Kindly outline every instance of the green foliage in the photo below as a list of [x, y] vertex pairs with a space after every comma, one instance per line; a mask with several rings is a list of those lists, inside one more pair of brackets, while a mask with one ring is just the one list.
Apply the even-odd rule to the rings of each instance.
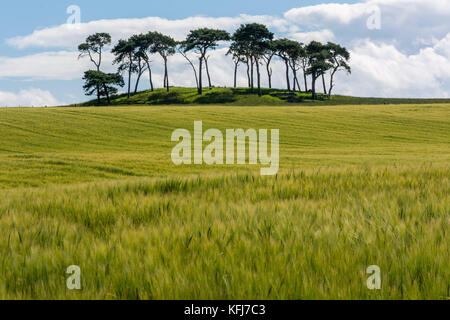
[[[102, 51], [104, 47], [111, 44], [111, 38], [110, 34], [106, 33], [97, 33], [87, 37], [85, 43], [80, 44], [78, 48], [80, 52], [80, 58], [82, 57], [89, 56], [92, 62], [100, 69]], [[99, 58], [95, 61], [93, 54], [97, 54]]]
[[301, 46], [297, 41], [292, 40], [284, 38], [282, 38], [274, 41], [273, 42], [273, 46], [275, 49], [278, 56], [284, 60], [289, 60], [291, 56], [296, 54], [299, 55], [299, 53]]
[[[206, 28], [203, 28], [191, 31], [190, 32], [185, 41], [180, 43], [182, 53], [192, 66], [194, 66], [187, 56], [186, 53], [190, 51], [195, 51], [199, 56], [199, 77], [196, 76], [196, 80], [198, 84], [198, 91], [199, 95], [203, 94], [202, 74], [203, 70], [203, 63], [205, 62], [207, 68], [208, 78], [210, 79], [209, 68], [208, 70], [206, 54], [208, 50], [212, 50], [218, 47], [220, 41], [226, 41], [230, 39], [230, 36], [228, 32], [221, 30], [212, 29]], [[210, 87], [212, 86], [210, 81]], [[194, 70], [195, 73], [195, 67]]]
[[252, 24], [246, 24], [241, 26], [233, 35], [233, 41], [239, 45], [247, 48], [250, 55], [256, 58], [260, 58], [270, 46], [270, 42], [274, 39], [274, 34], [268, 30], [267, 26], [260, 24], [254, 23]]
[[230, 39], [229, 33], [223, 30], [212, 29], [206, 28], [200, 28], [202, 29], [193, 30], [189, 33], [186, 39], [182, 44], [185, 53], [186, 52], [193, 50], [197, 51], [203, 58], [207, 51], [208, 50], [214, 50], [218, 46], [220, 41], [226, 41]]
[[83, 87], [87, 96], [93, 95], [95, 93], [99, 94], [100, 97], [106, 97], [109, 105], [110, 101], [110, 97], [117, 93], [118, 89], [116, 88], [117, 86], [122, 87], [124, 86], [124, 82], [123, 77], [119, 74], [114, 74], [108, 73], [108, 74], [98, 71], [90, 70], [85, 73], [83, 79], [85, 83]]
[[[100, 72], [100, 68], [102, 63], [103, 48], [111, 43], [111, 36], [107, 33], [97, 33], [87, 37], [85, 43], [80, 44], [78, 48], [79, 52], [80, 52], [79, 59], [88, 56], [93, 64], [95, 65], [97, 72]], [[99, 103], [102, 95], [101, 90], [99, 86], [95, 88], [97, 95], [97, 103]], [[88, 89], [89, 95], [94, 94]]]
[[255, 23], [251, 24], [247, 24], [243, 25], [234, 33], [232, 38], [234, 42], [231, 48], [230, 54], [232, 52], [235, 59], [244, 53], [246, 61], [251, 64], [251, 74], [250, 85], [253, 90], [253, 65], [256, 65], [257, 73], [258, 96], [262, 96], [261, 84], [260, 61], [271, 47], [271, 42], [274, 38], [274, 34], [268, 30], [267, 26], [260, 24]]
[[177, 43], [172, 37], [164, 35], [158, 32], [152, 32], [151, 36], [153, 40], [153, 45], [151, 48], [151, 52], [160, 54], [164, 59], [176, 53], [175, 48], [177, 45]]
[[134, 61], [134, 56], [136, 45], [131, 38], [127, 40], [120, 40], [117, 44], [112, 50], [112, 52], [115, 56], [113, 63], [119, 65], [119, 73], [130, 69], [134, 71], [136, 70], [135, 59]]

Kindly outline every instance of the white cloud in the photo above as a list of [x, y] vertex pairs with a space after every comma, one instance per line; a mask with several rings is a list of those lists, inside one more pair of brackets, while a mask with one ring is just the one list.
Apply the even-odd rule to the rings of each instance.
[[[316, 5], [292, 9], [285, 13], [285, 18], [299, 24], [318, 25], [322, 26], [330, 22], [335, 22], [343, 24], [348, 24], [354, 20], [362, 17], [366, 17], [373, 13], [373, 7], [379, 7], [383, 14], [393, 15], [404, 18], [410, 19], [414, 19], [419, 15], [449, 16], [450, 12], [450, 2], [446, 0], [368, 0], [359, 3], [351, 4], [341, 4], [333, 3]], [[394, 21], [399, 24], [404, 22], [403, 18]], [[435, 21], [429, 20], [424, 24], [435, 24]]]
[[57, 100], [50, 92], [35, 88], [31, 88], [29, 89], [21, 90], [17, 93], [5, 91], [0, 91], [0, 107], [29, 107], [36, 106], [34, 107], [47, 106], [54, 106], [63, 105], [64, 103]]
[[190, 30], [203, 27], [213, 27], [232, 31], [238, 28], [240, 24], [257, 22], [263, 23], [279, 32], [284, 32], [288, 31], [290, 23], [284, 19], [268, 16], [240, 15], [236, 17], [224, 17], [220, 18], [204, 17], [190, 17], [185, 19], [175, 20], [170, 20], [158, 17], [152, 17], [137, 19], [124, 19], [102, 20], [94, 21], [80, 24], [78, 28], [73, 28], [69, 25], [63, 25], [37, 30], [29, 35], [16, 37], [7, 39], [7, 44], [21, 49], [29, 47], [58, 48], [76, 48], [78, 44], [83, 42], [88, 35], [97, 32], [108, 32], [116, 41], [122, 38], [126, 38], [134, 34], [156, 30], [163, 33], [171, 35], [177, 40], [182, 40]]
[[[350, 42], [356, 38], [369, 38], [393, 43], [405, 50], [417, 50], [425, 43], [431, 44], [436, 38], [440, 39], [447, 34], [450, 29], [450, 1], [446, 0], [367, 0], [353, 4], [343, 4], [331, 3], [292, 9], [285, 13], [285, 18], [292, 23], [321, 29], [330, 29], [338, 36], [339, 41]], [[376, 30], [367, 28], [367, 22], [378, 10], [380, 14], [381, 29]]]
[[323, 43], [327, 43], [329, 41], [335, 41], [335, 36], [333, 32], [331, 30], [325, 29], [325, 30], [306, 32], [293, 33], [289, 34], [289, 38], [291, 38], [298, 41], [306, 44], [314, 40], [314, 41], [318, 41]]
[[[60, 51], [58, 52], [46, 52], [20, 57], [0, 57], [0, 78], [13, 78], [11, 77], [25, 78], [35, 80], [69, 80], [78, 78], [82, 75], [83, 71], [89, 68], [89, 62], [85, 59], [78, 61], [78, 52]], [[105, 61], [105, 65], [109, 62]]]
[[350, 77], [344, 77], [340, 74], [338, 85], [339, 91], [345, 94], [385, 97], [420, 97], [424, 98], [445, 97], [450, 96], [450, 75], [448, 71], [450, 67], [450, 33], [433, 47], [427, 47], [412, 55], [408, 55], [401, 52], [394, 46], [390, 44], [377, 44], [367, 39], [362, 41], [352, 49], [352, 67], [353, 71]]
[[285, 17], [289, 20], [296, 23], [301, 24], [321, 26], [327, 22], [335, 22], [343, 24], [348, 24], [353, 20], [365, 14], [367, 3], [345, 4], [329, 3], [331, 4], [323, 4], [291, 9], [285, 13]]

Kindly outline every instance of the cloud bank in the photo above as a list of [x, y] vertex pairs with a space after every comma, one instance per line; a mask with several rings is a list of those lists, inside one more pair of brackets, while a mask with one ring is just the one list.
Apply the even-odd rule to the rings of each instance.
[[21, 90], [17, 93], [5, 91], [0, 91], [0, 107], [19, 107], [48, 106], [55, 106], [64, 105], [64, 103], [57, 100], [49, 91], [45, 91], [37, 88], [32, 88], [30, 89]]

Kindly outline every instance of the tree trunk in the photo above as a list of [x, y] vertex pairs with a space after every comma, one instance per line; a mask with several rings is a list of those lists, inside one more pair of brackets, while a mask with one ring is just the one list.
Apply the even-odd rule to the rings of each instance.
[[150, 63], [148, 62], [147, 63], [148, 70], [149, 72], [149, 76], [150, 86], [152, 93], [154, 90], [154, 88], [152, 78], [152, 71], [150, 67]]
[[205, 65], [207, 73], [208, 80], [209, 86], [210, 91], [212, 88], [211, 78], [210, 76], [208, 64], [208, 60], [205, 56]]
[[303, 73], [305, 88], [305, 92], [308, 92], [308, 88], [307, 77], [306, 72], [304, 69]]
[[108, 105], [112, 104], [111, 103], [111, 102], [110, 98], [109, 93], [106, 86], [104, 86], [105, 93], [107, 97]]
[[238, 69], [239, 61], [235, 63], [234, 78], [234, 88], [237, 88], [237, 73]]
[[203, 94], [202, 76], [203, 60], [203, 55], [199, 60], [199, 79], [198, 94], [201, 95]]
[[330, 85], [329, 89], [328, 94], [331, 98], [331, 94], [334, 87], [334, 76], [337, 70], [338, 69], [334, 69], [330, 76]]
[[[100, 87], [101, 86], [97, 85], [97, 99], [99, 105], [100, 103]], [[97, 66], [97, 71], [100, 72], [100, 67], [99, 65], [95, 65]]]
[[253, 57], [251, 57], [251, 92], [255, 91], [254, 90], [254, 64]]
[[128, 99], [130, 98], [131, 86], [131, 76], [132, 72], [131, 63], [130, 65], [128, 75]]
[[268, 76], [269, 89], [272, 89], [272, 74], [270, 68], [270, 61], [269, 59], [266, 65], [267, 72]]
[[168, 72], [167, 63], [167, 58], [164, 59], [165, 65], [165, 75], [167, 91], [168, 92], [170, 91], [169, 80]]
[[315, 88], [316, 82], [316, 75], [314, 74], [312, 74], [312, 99], [315, 100], [316, 98], [316, 86]]
[[297, 75], [296, 75], [295, 79], [297, 80], [295, 80], [298, 87], [298, 90], [301, 94], [301, 87], [299, 83]]
[[248, 84], [249, 89], [251, 86], [250, 69], [250, 67], [248, 59], [247, 62], [247, 68]]
[[140, 79], [142, 75], [141, 71], [140, 73], [139, 71], [138, 77], [136, 81], [136, 83], [134, 93], [135, 94], [137, 93], [140, 80]]
[[322, 79], [323, 87], [324, 95], [327, 95], [327, 91], [326, 87], [324, 74], [322, 72]]
[[287, 88], [288, 91], [291, 91], [290, 83], [289, 70], [289, 64], [287, 59], [285, 59], [286, 70], [286, 74]]
[[196, 69], [194, 65], [191, 60], [190, 60], [186, 54], [181, 51], [180, 52], [183, 56], [188, 62], [191, 66], [194, 72], [196, 82], [196, 86], [198, 90], [199, 84], [198, 77]]
[[260, 97], [262, 96], [261, 83], [261, 79], [260, 68], [258, 59], [255, 59], [256, 63], [257, 73], [257, 78], [258, 92], [258, 96]]
[[296, 72], [295, 68], [292, 68], [293, 76], [293, 90], [295, 93], [296, 89], [296, 83], [297, 85], [296, 78]]

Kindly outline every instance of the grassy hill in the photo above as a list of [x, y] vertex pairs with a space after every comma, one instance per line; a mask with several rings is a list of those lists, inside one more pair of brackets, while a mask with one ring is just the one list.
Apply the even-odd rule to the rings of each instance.
[[[287, 90], [273, 89], [263, 89], [263, 97], [258, 97], [256, 89], [252, 92], [249, 88], [221, 88], [205, 89], [204, 95], [198, 96], [196, 88], [186, 88], [174, 87], [168, 92], [164, 89], [157, 89], [153, 92], [149, 90], [134, 94], [128, 99], [126, 94], [117, 96], [112, 99], [112, 105], [215, 105], [254, 106], [307, 105], [305, 106], [320, 105], [365, 105], [388, 104], [419, 104], [442, 103], [450, 103], [450, 99], [404, 99], [382, 98], [362, 98], [336, 95], [328, 99], [312, 100], [311, 93], [288, 92]], [[98, 105], [97, 100], [92, 100], [80, 105], [85, 106], [94, 106]], [[103, 99], [100, 105], [107, 105], [106, 99]]]
[[[450, 295], [450, 245], [448, 241], [450, 226], [450, 104], [445, 104], [414, 105], [285, 107], [163, 106], [145, 106], [68, 108], [0, 109], [0, 282], [0, 298], [79, 299], [313, 299], [417, 299], [448, 299]], [[171, 161], [171, 133], [178, 128], [193, 130], [194, 120], [203, 120], [204, 129], [251, 128], [280, 129], [280, 174], [273, 177], [260, 177], [259, 166], [175, 166]], [[82, 271], [82, 291], [66, 290], [66, 267], [79, 264]], [[383, 281], [381, 291], [369, 291], [366, 286], [366, 267], [380, 265]]]

